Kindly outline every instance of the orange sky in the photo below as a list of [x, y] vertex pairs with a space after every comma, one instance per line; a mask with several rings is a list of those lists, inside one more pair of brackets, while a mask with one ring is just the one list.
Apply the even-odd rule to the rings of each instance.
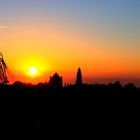
[[[8, 66], [14, 75], [14, 79], [19, 80], [21, 79], [26, 82], [30, 82], [48, 81], [50, 75], [57, 71], [59, 73], [65, 77], [66, 81], [70, 81], [70, 79], [74, 79], [78, 67], [81, 67], [85, 77], [102, 77], [106, 77], [110, 78], [114, 77], [116, 78], [127, 77], [134, 78], [140, 76], [140, 67], [139, 63], [140, 57], [136, 51], [134, 56], [133, 53], [134, 49], [123, 50], [123, 48], [118, 48], [121, 46], [133, 46], [133, 41], [126, 42], [113, 37], [112, 40], [107, 40], [106, 38], [96, 37], [96, 32], [94, 37], [90, 39], [85, 37], [81, 34], [76, 32], [71, 32], [68, 28], [65, 32], [65, 28], [58, 28], [54, 26], [49, 25], [45, 27], [38, 25], [20, 25], [19, 27], [15, 27], [11, 28], [5, 30], [0, 33], [0, 42], [4, 54], [5, 60]], [[36, 76], [38, 80], [31, 78], [28, 71], [31, 66], [37, 67], [38, 72]]]
[[[72, 12], [73, 5], [70, 6], [70, 13], [61, 7], [58, 11], [53, 9], [49, 9], [48, 15], [44, 16], [45, 11], [35, 6], [30, 9], [27, 7], [28, 14], [23, 12], [22, 10], [18, 9], [21, 13], [18, 15], [12, 8], [10, 4], [9, 7], [9, 13], [3, 9], [3, 13], [5, 16], [0, 15], [0, 17], [4, 20], [0, 22], [0, 48], [3, 52], [4, 58], [11, 72], [13, 81], [18, 80], [35, 83], [44, 81], [48, 81], [50, 76], [56, 72], [63, 76], [65, 82], [75, 82], [75, 78], [78, 67], [81, 67], [83, 74], [85, 82], [89, 82], [104, 81], [105, 78], [107, 83], [112, 80], [120, 80], [129, 79], [130, 82], [136, 80], [140, 86], [140, 81], [136, 79], [140, 79], [140, 40], [139, 35], [140, 32], [136, 25], [131, 27], [131, 25], [126, 18], [124, 23], [123, 19], [127, 16], [125, 14], [122, 19], [121, 15], [115, 15], [119, 17], [114, 18], [115, 12], [109, 17], [108, 16], [110, 13], [106, 10], [110, 7], [108, 6], [105, 10], [102, 6], [104, 13], [98, 13], [94, 18], [91, 12], [90, 15], [88, 9], [78, 9], [82, 11], [75, 16]], [[32, 67], [36, 67], [37, 71], [37, 75], [33, 78], [29, 73], [29, 69]], [[6, 14], [8, 15], [9, 19], [6, 19]], [[106, 14], [106, 19], [103, 17], [105, 16], [101, 14]], [[69, 16], [64, 15], [65, 11]], [[24, 8], [18, 3], [20, 8]], [[128, 14], [132, 12], [128, 10]], [[83, 14], [88, 13], [88, 16]], [[53, 7], [54, 4], [50, 5]], [[25, 6], [27, 4], [25, 1]], [[134, 23], [136, 23], [133, 18]]]

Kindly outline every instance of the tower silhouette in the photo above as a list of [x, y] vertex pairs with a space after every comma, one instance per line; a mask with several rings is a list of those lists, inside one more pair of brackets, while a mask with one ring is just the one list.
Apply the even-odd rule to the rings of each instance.
[[77, 73], [76, 82], [76, 86], [81, 86], [82, 84], [82, 76], [81, 69], [79, 68]]

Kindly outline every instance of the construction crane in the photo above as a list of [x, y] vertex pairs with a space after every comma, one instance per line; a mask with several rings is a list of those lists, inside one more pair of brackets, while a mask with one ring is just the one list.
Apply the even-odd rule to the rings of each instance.
[[3, 56], [1, 52], [0, 53], [0, 84], [5, 84], [9, 83], [7, 76], [7, 70], [8, 68], [3, 58]]

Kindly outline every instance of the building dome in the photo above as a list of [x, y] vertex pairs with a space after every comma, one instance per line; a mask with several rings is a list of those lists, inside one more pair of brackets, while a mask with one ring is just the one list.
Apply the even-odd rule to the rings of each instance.
[[56, 72], [51, 78], [50, 76], [49, 85], [50, 87], [55, 88], [62, 88], [62, 77], [60, 77]]

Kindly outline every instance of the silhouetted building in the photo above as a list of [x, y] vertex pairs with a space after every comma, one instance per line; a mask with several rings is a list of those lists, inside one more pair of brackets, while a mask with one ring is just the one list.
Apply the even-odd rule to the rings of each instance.
[[79, 67], [77, 74], [76, 80], [76, 84], [77, 86], [81, 86], [82, 84], [82, 76], [81, 69]]
[[50, 87], [55, 88], [62, 88], [62, 77], [60, 77], [56, 72], [51, 78], [50, 76], [49, 85]]

